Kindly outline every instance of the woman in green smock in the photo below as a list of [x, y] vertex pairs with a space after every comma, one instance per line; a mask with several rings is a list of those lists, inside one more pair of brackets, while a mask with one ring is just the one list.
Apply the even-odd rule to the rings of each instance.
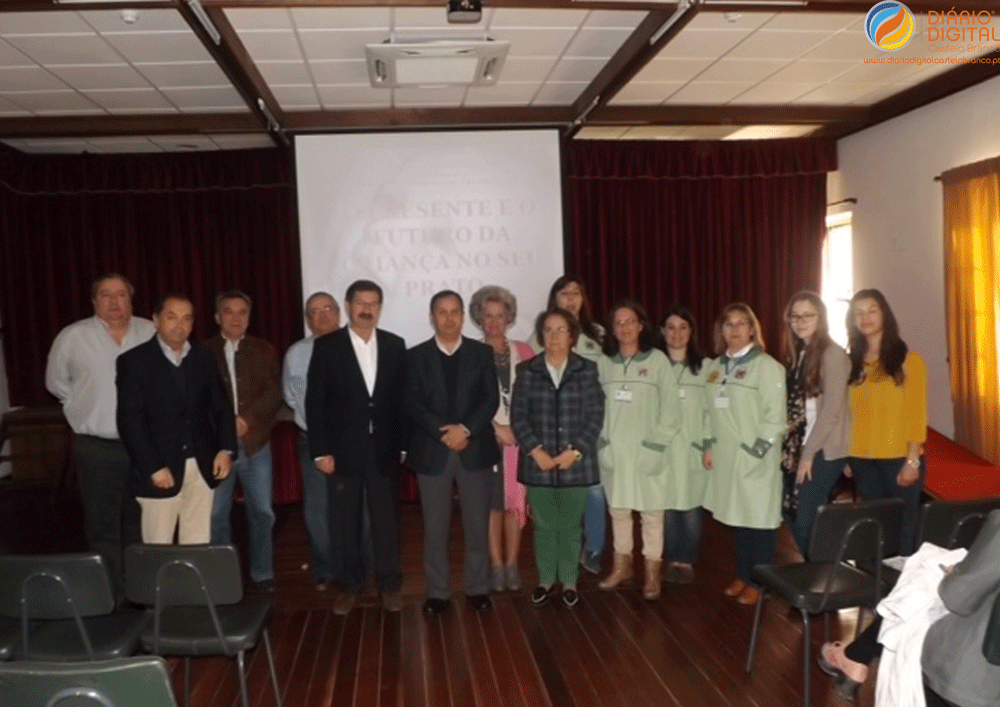
[[743, 303], [732, 303], [725, 308], [716, 323], [716, 349], [721, 355], [707, 367], [705, 403], [708, 411], [713, 441], [710, 449], [705, 451], [705, 467], [711, 469], [704, 504], [717, 520], [735, 529], [736, 577], [724, 591], [727, 596], [736, 597], [741, 604], [754, 605], [760, 597], [760, 588], [751, 580], [753, 566], [773, 563], [776, 549], [776, 530], [781, 522], [781, 493], [780, 444], [786, 425], [786, 384], [784, 367], [765, 352], [759, 323], [751, 308]]
[[665, 541], [664, 560], [667, 564], [665, 578], [670, 583], [691, 583], [694, 578], [694, 564], [697, 560], [702, 526], [702, 505], [708, 480], [708, 472], [704, 467], [703, 454], [708, 437], [708, 417], [704, 402], [707, 362], [698, 345], [695, 321], [687, 307], [672, 305], [662, 317], [660, 329], [665, 350], [672, 364], [671, 370], [676, 382], [680, 429], [670, 444], [670, 461], [668, 465], [668, 495], [664, 519]]
[[633, 510], [640, 512], [645, 573], [644, 598], [651, 600], [659, 598], [663, 540], [663, 513], [670, 495], [668, 470], [671, 443], [679, 428], [678, 392], [670, 362], [664, 354], [654, 347], [654, 336], [645, 310], [636, 301], [622, 300], [613, 307], [609, 319], [612, 335], [605, 341], [604, 354], [598, 361], [598, 370], [606, 401], [603, 430], [598, 440], [598, 461], [612, 521], [614, 552], [614, 570], [598, 585], [603, 589], [611, 589], [633, 576]]

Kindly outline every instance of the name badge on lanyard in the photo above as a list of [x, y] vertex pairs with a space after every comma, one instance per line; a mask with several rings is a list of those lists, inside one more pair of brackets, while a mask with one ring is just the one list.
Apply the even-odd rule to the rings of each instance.
[[622, 402], [632, 402], [633, 396], [633, 392], [630, 390], [621, 389], [615, 391], [614, 400]]
[[728, 409], [730, 405], [730, 399], [727, 397], [723, 397], [722, 396], [714, 398], [714, 405], [716, 409]]
[[678, 391], [678, 396], [681, 400], [686, 398], [686, 390], [683, 388], [679, 388]]

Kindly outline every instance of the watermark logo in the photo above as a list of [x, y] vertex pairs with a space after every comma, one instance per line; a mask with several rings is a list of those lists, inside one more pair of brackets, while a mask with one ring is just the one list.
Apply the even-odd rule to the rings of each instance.
[[895, 51], [900, 49], [908, 43], [913, 35], [916, 24], [912, 12], [903, 3], [891, 0], [876, 3], [867, 14], [865, 26], [866, 35], [873, 46], [884, 51]]

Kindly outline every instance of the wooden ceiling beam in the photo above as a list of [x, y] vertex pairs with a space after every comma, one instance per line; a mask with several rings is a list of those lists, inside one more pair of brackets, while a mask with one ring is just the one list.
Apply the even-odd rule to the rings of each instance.
[[0, 118], [0, 138], [8, 139], [21, 138], [146, 136], [154, 135], [209, 134], [242, 134], [263, 132], [259, 120], [250, 113], [227, 114], [221, 113], [162, 115], [107, 115]]
[[858, 121], [868, 118], [868, 107], [859, 106], [791, 106], [785, 105], [763, 106], [741, 106], [683, 105], [671, 106], [658, 105], [654, 106], [606, 106], [596, 109], [589, 115], [586, 126], [692, 125], [824, 125]]
[[571, 108], [558, 106], [523, 107], [430, 108], [362, 109], [351, 110], [295, 112], [285, 113], [285, 127], [291, 132], [356, 131], [408, 128], [450, 128], [457, 129], [473, 127], [526, 127], [565, 126], [572, 122], [573, 114]]

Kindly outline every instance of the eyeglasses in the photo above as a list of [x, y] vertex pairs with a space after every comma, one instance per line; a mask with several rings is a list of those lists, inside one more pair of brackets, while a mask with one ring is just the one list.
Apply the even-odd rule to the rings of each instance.
[[805, 314], [792, 314], [788, 316], [788, 321], [794, 323], [805, 323], [813, 321], [818, 317], [817, 313], [807, 313]]

